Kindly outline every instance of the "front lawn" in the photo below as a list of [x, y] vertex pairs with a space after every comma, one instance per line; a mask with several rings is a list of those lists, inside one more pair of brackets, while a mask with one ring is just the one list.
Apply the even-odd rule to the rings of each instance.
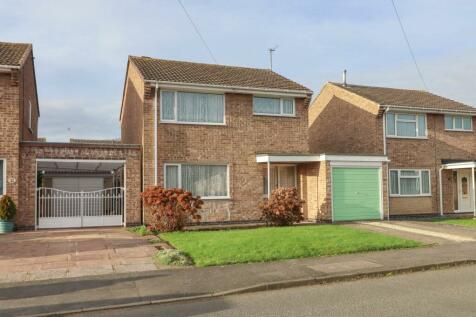
[[476, 219], [470, 218], [461, 218], [457, 219], [438, 219], [434, 221], [437, 222], [447, 224], [457, 225], [469, 227], [476, 228]]
[[277, 260], [310, 257], [334, 255], [347, 253], [417, 247], [423, 245], [418, 242], [338, 225], [322, 225], [314, 226], [274, 227], [253, 229], [210, 231], [182, 232], [163, 233], [159, 235], [175, 247], [191, 256], [196, 265], [201, 266], [221, 265], [238, 263], [272, 261]]

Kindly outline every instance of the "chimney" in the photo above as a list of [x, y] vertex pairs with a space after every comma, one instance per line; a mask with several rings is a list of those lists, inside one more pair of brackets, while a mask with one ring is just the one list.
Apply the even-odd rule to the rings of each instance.
[[343, 86], [347, 86], [347, 71], [345, 68], [342, 75], [343, 76], [342, 78], [343, 82]]

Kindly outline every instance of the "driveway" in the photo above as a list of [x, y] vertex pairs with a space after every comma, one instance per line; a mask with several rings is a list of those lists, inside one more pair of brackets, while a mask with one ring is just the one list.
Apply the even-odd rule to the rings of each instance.
[[157, 269], [152, 259], [152, 255], [157, 251], [146, 239], [130, 233], [122, 228], [93, 228], [95, 229], [55, 230], [28, 232], [21, 232], [5, 235], [0, 235], [0, 283], [39, 280], [129, 272], [148, 271]]
[[392, 220], [390, 221], [366, 222], [358, 222], [347, 225], [354, 227], [401, 237], [416, 240], [424, 243], [435, 244], [448, 244], [472, 242], [476, 242], [476, 229], [467, 227], [422, 220]]

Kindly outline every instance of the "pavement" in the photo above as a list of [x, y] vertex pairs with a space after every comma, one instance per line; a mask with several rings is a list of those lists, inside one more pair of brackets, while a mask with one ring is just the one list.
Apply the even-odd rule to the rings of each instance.
[[101, 311], [79, 313], [71, 316], [78, 317], [124, 317], [128, 316], [141, 317], [197, 316], [208, 317], [225, 317], [258, 316], [262, 317], [289, 316], [311, 317], [320, 316], [333, 316], [337, 317], [358, 316], [372, 317], [389, 316], [443, 316], [474, 316], [476, 309], [474, 294], [476, 282], [476, 266], [463, 266], [444, 270], [438, 270], [401, 275], [378, 279], [364, 279], [356, 281], [284, 289], [266, 292], [241, 294], [196, 301], [182, 302], [157, 305], [148, 305]]
[[55, 230], [20, 232], [0, 236], [0, 283], [17, 282], [97, 275], [129, 272], [148, 271], [157, 269], [152, 259], [152, 255], [158, 250], [145, 239], [120, 228], [95, 228], [93, 229], [71, 230]]
[[[44, 315], [62, 312], [81, 312], [109, 308], [152, 304], [215, 298], [227, 295], [307, 285], [328, 283], [370, 277], [383, 276], [459, 265], [476, 263], [476, 242], [462, 238], [476, 237], [475, 230], [446, 225], [408, 222], [399, 222], [389, 227], [384, 227], [370, 223], [349, 224], [350, 226], [365, 227], [375, 231], [402, 236], [411, 236], [420, 241], [427, 241], [432, 246], [413, 249], [383, 251], [326, 257], [300, 259], [262, 263], [257, 263], [200, 268], [166, 269], [145, 272], [123, 273], [20, 283], [8, 283], [0, 284], [0, 316]], [[416, 226], [422, 230], [408, 230]]]

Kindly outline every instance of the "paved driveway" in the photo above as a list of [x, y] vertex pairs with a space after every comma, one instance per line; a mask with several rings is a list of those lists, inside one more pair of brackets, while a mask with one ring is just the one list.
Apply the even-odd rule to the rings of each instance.
[[128, 232], [122, 228], [96, 228], [92, 229], [70, 230], [56, 230], [29, 232], [22, 232], [5, 235], [0, 235], [0, 283], [39, 280], [69, 277], [74, 277], [115, 273], [145, 271], [157, 269], [152, 260], [152, 255], [157, 251], [146, 239]]

